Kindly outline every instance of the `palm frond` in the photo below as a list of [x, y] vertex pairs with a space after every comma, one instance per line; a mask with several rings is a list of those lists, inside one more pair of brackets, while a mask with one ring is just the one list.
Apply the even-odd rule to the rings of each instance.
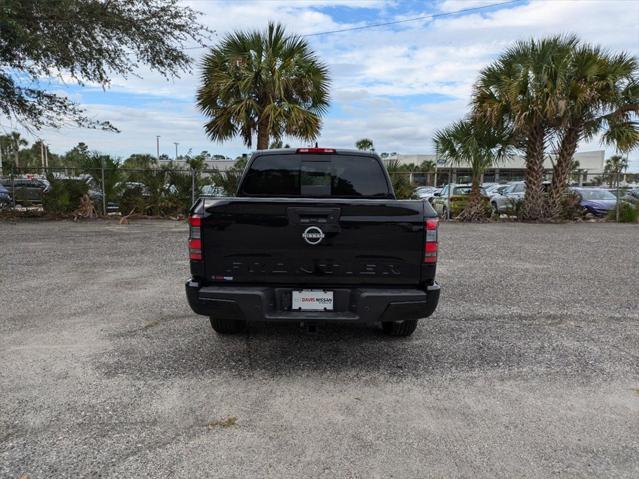
[[264, 31], [239, 31], [229, 34], [203, 58], [201, 69], [201, 85], [197, 93], [197, 104], [200, 110], [209, 120], [205, 125], [206, 134], [214, 141], [224, 141], [239, 134], [250, 147], [259, 125], [268, 125], [269, 136], [279, 138], [284, 134], [306, 140], [316, 139], [321, 129], [321, 116], [327, 112], [329, 101], [329, 84], [328, 69], [313, 52], [305, 39], [296, 35], [288, 35], [282, 25], [270, 22]]

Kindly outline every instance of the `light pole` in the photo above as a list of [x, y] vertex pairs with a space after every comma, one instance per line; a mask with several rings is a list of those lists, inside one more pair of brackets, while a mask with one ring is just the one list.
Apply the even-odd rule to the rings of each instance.
[[40, 143], [41, 165], [42, 167], [42, 173], [45, 174], [45, 169], [44, 150], [44, 144], [42, 140], [43, 139], [39, 139]]
[[106, 202], [106, 198], [105, 177], [105, 161], [103, 156], [101, 159], [101, 177], [102, 197], [103, 215], [107, 217]]
[[158, 135], [156, 135], [156, 157], [159, 165], [160, 156], [159, 147], [160, 149], [159, 142], [160, 136]]
[[177, 163], [178, 157], [178, 148], [179, 142], [174, 142], [175, 148], [175, 160]]

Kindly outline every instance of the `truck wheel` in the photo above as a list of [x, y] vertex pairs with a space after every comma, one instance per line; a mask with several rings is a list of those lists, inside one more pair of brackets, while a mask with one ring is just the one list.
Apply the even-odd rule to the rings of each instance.
[[406, 320], [402, 322], [382, 322], [382, 326], [384, 333], [391, 336], [400, 337], [406, 337], [411, 335], [416, 329], [418, 320]]
[[227, 319], [218, 318], [211, 316], [210, 321], [212, 328], [219, 334], [233, 334], [238, 333], [243, 331], [246, 326], [246, 321], [241, 320]]

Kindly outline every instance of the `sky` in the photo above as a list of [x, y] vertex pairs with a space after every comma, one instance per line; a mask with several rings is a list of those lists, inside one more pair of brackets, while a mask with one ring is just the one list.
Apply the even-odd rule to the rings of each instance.
[[[269, 20], [282, 22], [289, 32], [304, 35], [318, 55], [329, 67], [331, 81], [331, 106], [324, 120], [319, 145], [352, 149], [356, 140], [365, 137], [373, 139], [377, 152], [433, 153], [432, 135], [435, 131], [467, 114], [472, 85], [479, 71], [515, 41], [549, 35], [575, 33], [585, 42], [598, 44], [614, 52], [625, 51], [639, 57], [639, 0], [540, 0], [520, 1], [494, 6], [500, 0], [434, 0], [430, 1], [368, 0], [183, 0], [185, 4], [203, 13], [200, 21], [215, 32], [209, 42], [213, 44], [227, 33], [239, 29], [263, 29]], [[59, 154], [83, 140], [93, 150], [124, 157], [132, 153], [156, 153], [156, 135], [160, 136], [160, 151], [173, 157], [177, 141], [179, 153], [207, 151], [232, 157], [248, 151], [239, 138], [222, 143], [210, 142], [203, 130], [204, 118], [197, 110], [194, 100], [199, 81], [199, 66], [206, 49], [189, 49], [194, 59], [192, 71], [168, 82], [159, 74], [143, 68], [128, 78], [115, 77], [108, 89], [51, 83], [50, 89], [66, 94], [83, 105], [91, 117], [112, 122], [122, 132], [117, 134], [69, 127], [59, 130], [44, 130], [37, 133]], [[448, 15], [397, 24], [330, 34], [311, 34], [444, 13]], [[596, 140], [580, 143], [579, 151], [605, 148]], [[639, 171], [639, 150], [630, 153], [631, 171]], [[287, 139], [291, 146], [305, 146], [297, 139]], [[491, 5], [480, 10], [456, 13], [461, 10]], [[607, 148], [607, 155], [614, 154], [614, 149]]]

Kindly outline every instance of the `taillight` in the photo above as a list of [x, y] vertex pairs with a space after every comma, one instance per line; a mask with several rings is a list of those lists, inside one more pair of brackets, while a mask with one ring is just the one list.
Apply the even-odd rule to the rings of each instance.
[[198, 215], [192, 215], [189, 217], [190, 233], [189, 237], [192, 238], [200, 238], [201, 217]]
[[437, 263], [438, 241], [438, 226], [439, 220], [436, 218], [430, 218], [425, 221], [425, 230], [424, 263]]
[[333, 153], [337, 151], [333, 148], [324, 148], [314, 147], [310, 147], [308, 148], [298, 148], [296, 151], [297, 154], [305, 154], [303, 153], [310, 154]]
[[201, 235], [201, 217], [198, 215], [191, 215], [189, 218], [189, 238], [188, 242], [189, 252], [189, 256], [191, 260], [199, 261], [202, 260]]

